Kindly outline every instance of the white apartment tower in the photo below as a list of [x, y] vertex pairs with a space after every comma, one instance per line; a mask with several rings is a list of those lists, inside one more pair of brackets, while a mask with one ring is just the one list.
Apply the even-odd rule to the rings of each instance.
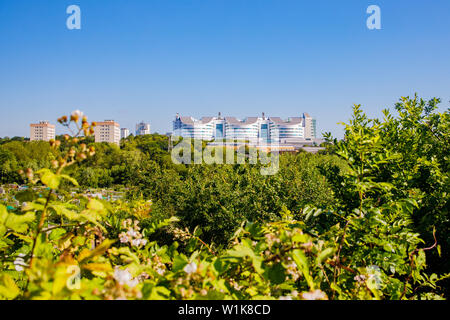
[[127, 128], [121, 128], [121, 139], [123, 139], [127, 138], [130, 134], [130, 130]]
[[150, 134], [150, 124], [146, 123], [142, 121], [141, 123], [136, 124], [136, 136]]
[[113, 120], [106, 120], [102, 122], [97, 122], [97, 124], [94, 128], [94, 132], [95, 142], [103, 142], [114, 143], [118, 145], [120, 144], [120, 137], [121, 133], [119, 124]]
[[48, 141], [52, 139], [55, 139], [55, 125], [50, 124], [49, 121], [40, 121], [39, 123], [35, 124], [30, 124], [30, 141], [36, 141], [40, 140], [44, 141]]

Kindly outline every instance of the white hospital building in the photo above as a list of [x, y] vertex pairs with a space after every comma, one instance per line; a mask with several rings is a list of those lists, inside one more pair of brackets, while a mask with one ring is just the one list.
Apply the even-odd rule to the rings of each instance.
[[248, 117], [242, 120], [234, 117], [221, 117], [220, 112], [217, 117], [203, 117], [199, 120], [189, 116], [181, 116], [177, 114], [173, 124], [173, 135], [202, 140], [246, 140], [264, 142], [281, 142], [285, 143], [294, 142], [310, 142], [316, 140], [316, 120], [305, 113], [300, 117], [292, 117], [284, 120], [279, 117], [265, 117], [264, 113], [259, 117]]

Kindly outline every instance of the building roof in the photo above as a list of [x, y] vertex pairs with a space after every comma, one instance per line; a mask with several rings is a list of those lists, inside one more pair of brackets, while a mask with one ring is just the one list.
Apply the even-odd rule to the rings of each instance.
[[247, 117], [244, 122], [246, 124], [253, 124], [257, 122], [258, 121], [258, 117]]
[[241, 125], [242, 123], [235, 117], [225, 117], [225, 121], [230, 124], [232, 124]]
[[299, 117], [291, 117], [290, 119], [290, 123], [300, 124], [303, 123], [303, 118]]
[[107, 120], [100, 122], [96, 122], [97, 124], [97, 126], [104, 125], [113, 126], [120, 127], [119, 123], [118, 123], [113, 120]]
[[41, 121], [41, 122], [33, 124], [30, 124], [30, 127], [46, 127], [55, 128], [55, 125], [51, 124], [47, 121]]
[[182, 116], [179, 118], [182, 123], [193, 125], [194, 123], [194, 121], [192, 117]]
[[213, 117], [202, 117], [201, 122], [202, 124], [206, 124], [210, 122], [215, 118]]
[[279, 117], [270, 117], [269, 120], [274, 123], [280, 125], [286, 125], [286, 126], [302, 124], [302, 119], [299, 117], [295, 117], [291, 118], [287, 121], [283, 120]]
[[[224, 118], [210, 117], [202, 117], [200, 121], [190, 116], [177, 116], [177, 120], [178, 118], [182, 123], [190, 125], [199, 124], [207, 124], [214, 120], [219, 120]], [[304, 118], [302, 117], [291, 117], [287, 120], [284, 120], [279, 117], [269, 117], [265, 119], [267, 119], [271, 122], [276, 123], [274, 124], [289, 126], [303, 124]], [[227, 116], [229, 117], [224, 117], [226, 123], [231, 125], [242, 126], [251, 125], [256, 123], [261, 118], [257, 117], [246, 117], [243, 121], [236, 118], [237, 117], [233, 117]], [[311, 118], [307, 112], [302, 115], [306, 118]]]

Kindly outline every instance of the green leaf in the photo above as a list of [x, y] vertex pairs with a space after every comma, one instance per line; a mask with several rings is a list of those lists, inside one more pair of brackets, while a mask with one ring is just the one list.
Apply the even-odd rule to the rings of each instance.
[[2, 297], [11, 300], [15, 298], [20, 294], [20, 290], [12, 278], [8, 275], [4, 273], [0, 275], [0, 297]]
[[239, 244], [227, 251], [227, 253], [230, 257], [237, 258], [242, 258], [247, 256], [252, 257], [256, 256], [255, 255], [255, 254], [251, 248], [242, 244]]
[[35, 193], [31, 190], [28, 189], [28, 190], [21, 191], [17, 193], [16, 193], [15, 197], [18, 201], [22, 202], [26, 202], [33, 201], [36, 197]]
[[41, 182], [45, 185], [52, 189], [58, 189], [60, 182], [61, 177], [58, 175], [54, 174], [51, 170], [47, 169], [42, 169], [38, 171], [35, 173], [40, 174]]
[[285, 270], [281, 263], [277, 263], [272, 266], [272, 267], [268, 269], [268, 277], [270, 281], [274, 284], [280, 284], [284, 282], [286, 278]]
[[174, 257], [173, 262], [172, 270], [173, 272], [177, 272], [181, 270], [189, 263], [188, 258], [181, 254]]
[[215, 260], [213, 264], [214, 269], [220, 274], [226, 271], [227, 269], [227, 262], [222, 259], [219, 258]]
[[5, 206], [0, 204], [0, 223], [4, 223], [8, 215], [8, 212], [6, 207]]
[[79, 264], [82, 264], [97, 256], [99, 256], [106, 252], [107, 249], [115, 242], [117, 242], [115, 240], [105, 239], [102, 243], [85, 255], [82, 255], [79, 259]]
[[104, 206], [102, 202], [96, 199], [90, 199], [86, 207], [88, 209], [96, 211], [102, 211], [104, 210]]
[[309, 273], [309, 268], [307, 258], [303, 252], [303, 251], [297, 249], [292, 251], [292, 257], [297, 265], [298, 269], [302, 272], [304, 277], [308, 284], [311, 290], [314, 290], [314, 283], [312, 278], [310, 274]]
[[6, 228], [4, 224], [8, 215], [8, 213], [7, 209], [4, 205], [0, 205], [0, 236], [3, 236], [6, 232]]
[[66, 230], [62, 228], [57, 228], [52, 230], [49, 236], [49, 240], [55, 240], [60, 239], [65, 233], [66, 235]]
[[319, 265], [331, 255], [332, 255], [333, 251], [334, 251], [333, 248], [327, 248], [318, 254], [316, 260], [316, 264], [318, 264]]
[[78, 184], [77, 180], [72, 177], [65, 174], [61, 174], [60, 177], [63, 179], [67, 180], [73, 184], [73, 185], [78, 186], [80, 185]]
[[84, 219], [84, 216], [67, 208], [63, 205], [62, 205], [53, 204], [48, 207], [51, 208], [59, 215], [65, 216], [68, 220], [73, 221], [80, 221]]
[[170, 298], [171, 292], [170, 290], [165, 287], [159, 286], [155, 287], [153, 287], [150, 295], [149, 300], [165, 300]]
[[140, 263], [139, 257], [131, 251], [129, 247], [122, 247], [118, 248], [114, 247], [112, 248], [107, 252], [113, 255], [119, 255], [121, 259], [125, 261], [132, 262], [132, 261], [138, 264]]
[[6, 227], [20, 233], [26, 232], [28, 229], [29, 224], [34, 221], [35, 217], [35, 213], [33, 212], [27, 212], [27, 213], [20, 215], [13, 213], [9, 213], [4, 224], [5, 226]]

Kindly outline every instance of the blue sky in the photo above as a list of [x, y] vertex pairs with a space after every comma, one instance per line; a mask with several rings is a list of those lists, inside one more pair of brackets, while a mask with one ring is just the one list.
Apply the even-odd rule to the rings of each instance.
[[[400, 97], [416, 93], [425, 98], [442, 97], [441, 110], [448, 108], [450, 97], [450, 0], [421, 1], [339, 0], [108, 0], [0, 0], [0, 136], [29, 136], [29, 123], [44, 120], [55, 122], [58, 117], [77, 109], [84, 111], [91, 120], [113, 119], [132, 131], [139, 120], [150, 122], [153, 132], [171, 132], [171, 123], [176, 113], [198, 117], [218, 114], [242, 117], [264, 114], [286, 118], [307, 112], [316, 118], [320, 132], [330, 131], [337, 137], [342, 137], [342, 128], [337, 122], [349, 120], [353, 103], [361, 104], [370, 116], [381, 116], [381, 109], [392, 108]], [[366, 26], [367, 8], [371, 3], [381, 7], [382, 30], [368, 30]], [[71, 3], [81, 7], [81, 30], [68, 30], [66, 26], [66, 9]], [[63, 133], [63, 128], [58, 126], [57, 133]]]

